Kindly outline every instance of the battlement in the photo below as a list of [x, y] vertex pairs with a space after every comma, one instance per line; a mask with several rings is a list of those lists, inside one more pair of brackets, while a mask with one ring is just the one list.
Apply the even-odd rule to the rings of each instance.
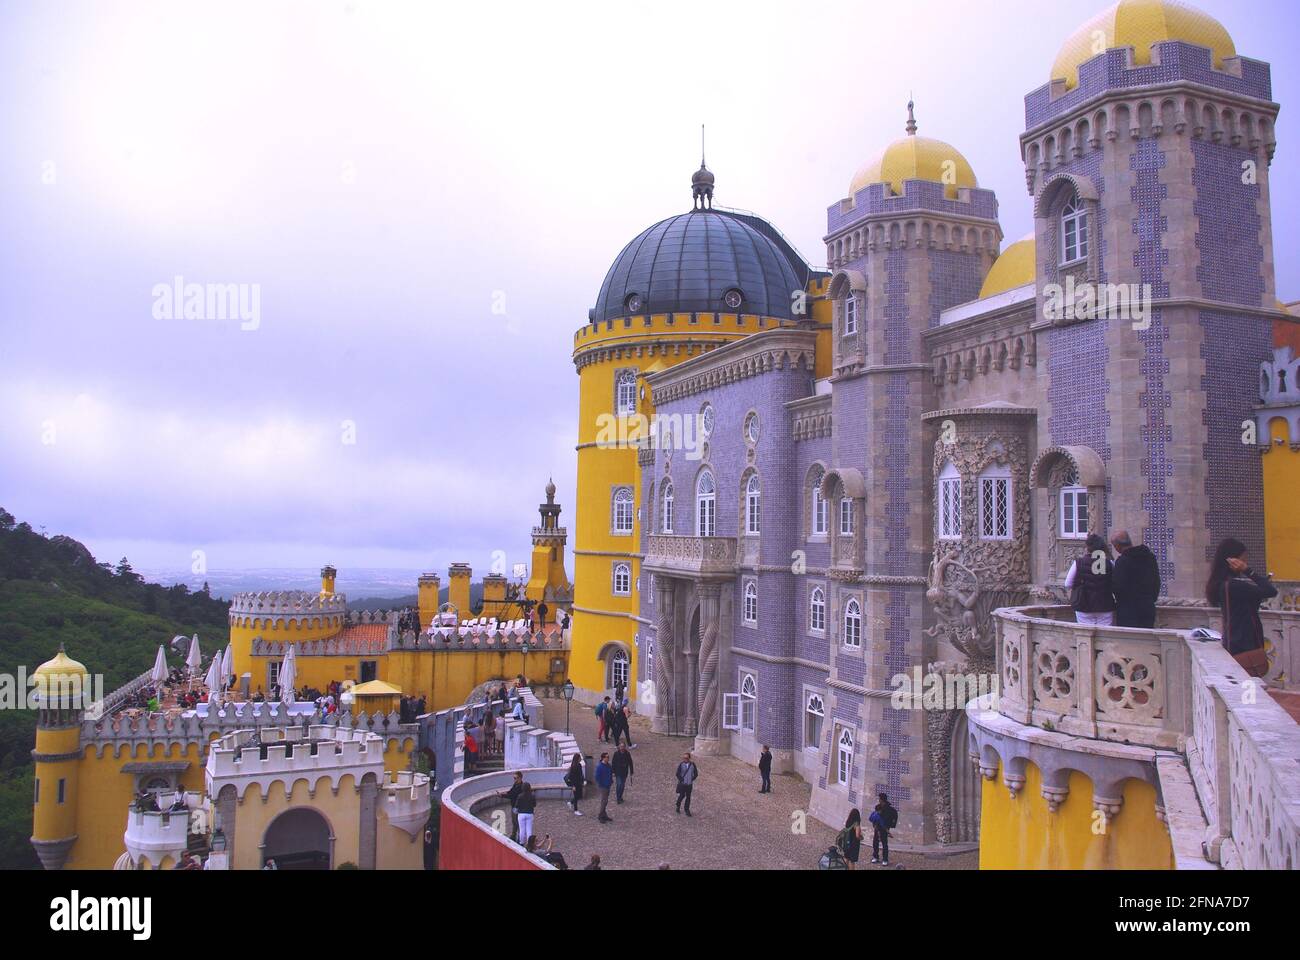
[[297, 616], [317, 614], [341, 614], [347, 612], [346, 597], [343, 593], [326, 596], [305, 591], [261, 591], [235, 594], [231, 602], [230, 613], [232, 617], [238, 614], [257, 616]]
[[427, 822], [431, 805], [430, 780], [428, 775], [407, 770], [387, 772], [386, 777], [380, 784], [381, 800], [389, 824], [406, 832], [410, 837], [416, 837]]
[[320, 772], [340, 775], [350, 771], [344, 768], [377, 767], [382, 771], [384, 747], [382, 738], [365, 730], [324, 725], [306, 727], [264, 728], [257, 730], [241, 729], [221, 737], [210, 749], [206, 770], [209, 780], [236, 777], [263, 777], [280, 774]]

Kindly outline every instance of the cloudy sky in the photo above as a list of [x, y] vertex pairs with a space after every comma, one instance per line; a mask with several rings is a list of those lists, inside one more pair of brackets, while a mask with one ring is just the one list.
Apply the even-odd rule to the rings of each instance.
[[[440, 568], [457, 559], [485, 569], [494, 550], [524, 561], [542, 487], [552, 473], [572, 525], [578, 380], [570, 359], [571, 342], [622, 244], [650, 223], [686, 209], [704, 122], [719, 204], [754, 210], [772, 220], [814, 263], [823, 260], [824, 213], [866, 158], [901, 132], [911, 92], [922, 132], [957, 144], [999, 199], [1008, 239], [1027, 233], [1031, 220], [1018, 149], [1024, 94], [1045, 82], [1059, 42], [1100, 7], [1100, 0], [1001, 0], [994, 6], [946, 0], [885, 5], [831, 2], [403, 3], [374, 0], [225, 3], [1, 2], [0, 9], [0, 504], [35, 526], [81, 538], [103, 559], [129, 555], [138, 567], [187, 569], [199, 549], [211, 568], [335, 565]], [[1231, 30], [1240, 53], [1274, 63], [1274, 97], [1284, 105], [1272, 182], [1277, 270], [1283, 299], [1300, 298], [1300, 175], [1287, 117], [1300, 103], [1295, 3], [1202, 1]], [[188, 317], [159, 291], [181, 282], [240, 286], [246, 317]]]

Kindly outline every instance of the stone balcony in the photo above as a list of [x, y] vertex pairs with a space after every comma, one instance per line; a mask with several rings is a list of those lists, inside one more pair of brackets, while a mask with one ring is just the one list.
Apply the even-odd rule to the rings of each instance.
[[646, 572], [673, 575], [683, 575], [702, 578], [730, 578], [735, 576], [737, 561], [737, 544], [735, 538], [664, 535], [650, 535], [648, 539], [646, 555], [643, 561], [643, 568]]
[[[140, 811], [134, 803], [129, 807], [126, 828], [123, 838], [124, 844], [133, 864], [158, 869], [168, 856], [174, 862], [187, 847], [188, 842], [191, 812], [200, 806], [202, 799], [198, 793], [186, 793], [187, 810]], [[164, 794], [165, 799], [173, 794]]]
[[380, 797], [388, 822], [414, 838], [421, 833], [429, 817], [431, 806], [430, 779], [428, 775], [407, 770], [393, 772], [388, 770], [384, 779], [380, 784]]

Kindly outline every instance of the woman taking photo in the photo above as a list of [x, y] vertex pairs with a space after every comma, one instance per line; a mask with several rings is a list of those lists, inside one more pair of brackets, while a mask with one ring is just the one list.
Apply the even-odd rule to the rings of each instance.
[[1223, 645], [1251, 677], [1262, 677], [1268, 672], [1268, 662], [1264, 647], [1264, 636], [1259, 611], [1261, 603], [1279, 594], [1268, 575], [1254, 573], [1249, 566], [1245, 544], [1229, 537], [1220, 543], [1215, 553], [1206, 587], [1206, 599], [1211, 605], [1223, 609]]

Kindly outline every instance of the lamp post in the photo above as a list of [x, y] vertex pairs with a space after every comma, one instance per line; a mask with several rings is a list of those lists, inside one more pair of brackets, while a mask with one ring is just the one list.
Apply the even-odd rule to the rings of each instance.
[[570, 734], [570, 706], [574, 696], [575, 687], [571, 679], [566, 679], [562, 689], [563, 695], [566, 702], [566, 734]]
[[522, 659], [522, 673], [524, 678], [525, 686], [528, 682], [528, 678], [526, 666], [527, 658], [530, 648], [530, 644], [528, 639], [526, 639], [521, 643]]

